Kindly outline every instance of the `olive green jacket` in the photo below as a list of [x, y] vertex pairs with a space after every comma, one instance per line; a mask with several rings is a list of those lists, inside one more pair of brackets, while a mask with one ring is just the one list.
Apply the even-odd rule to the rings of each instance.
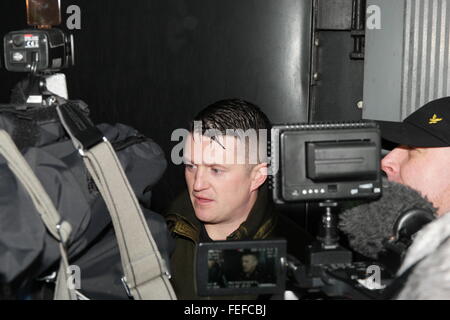
[[[201, 227], [201, 223], [196, 217], [188, 193], [184, 192], [175, 201], [167, 213], [166, 218], [170, 232], [176, 241], [176, 247], [171, 259], [172, 283], [178, 298], [183, 300], [190, 299], [208, 299], [208, 297], [202, 298], [197, 296], [195, 290], [195, 278], [194, 274], [195, 270], [195, 256], [196, 246], [199, 242]], [[277, 212], [269, 198], [267, 187], [263, 186], [260, 190], [257, 201], [251, 211], [247, 220], [234, 232], [226, 240], [256, 240], [280, 238], [285, 238], [288, 242], [288, 252], [303, 261], [306, 253], [306, 247], [311, 243], [312, 239], [306, 232], [291, 221]], [[227, 299], [231, 299], [234, 297], [223, 297]]]

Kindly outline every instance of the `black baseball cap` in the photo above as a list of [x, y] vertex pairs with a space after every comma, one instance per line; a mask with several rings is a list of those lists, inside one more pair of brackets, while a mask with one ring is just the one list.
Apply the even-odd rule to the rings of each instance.
[[416, 147], [450, 147], [450, 97], [446, 97], [429, 102], [401, 122], [377, 121], [380, 126], [382, 139], [395, 144]]

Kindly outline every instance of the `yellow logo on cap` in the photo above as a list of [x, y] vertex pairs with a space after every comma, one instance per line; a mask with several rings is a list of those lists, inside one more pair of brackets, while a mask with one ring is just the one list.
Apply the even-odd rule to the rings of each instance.
[[443, 120], [442, 118], [438, 118], [438, 117], [435, 113], [434, 116], [429, 120], [429, 124], [436, 124]]

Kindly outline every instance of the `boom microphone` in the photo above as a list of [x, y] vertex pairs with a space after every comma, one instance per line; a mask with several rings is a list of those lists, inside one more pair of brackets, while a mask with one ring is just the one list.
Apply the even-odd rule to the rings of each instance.
[[386, 250], [393, 250], [402, 256], [404, 252], [399, 251], [405, 251], [412, 241], [414, 234], [418, 231], [426, 224], [435, 218], [436, 210], [430, 202], [424, 198], [416, 191], [406, 186], [392, 182], [387, 181], [383, 183], [383, 195], [379, 200], [364, 204], [345, 211], [341, 214], [340, 219], [339, 227], [344, 233], [348, 235], [350, 246], [356, 251], [370, 258], [375, 259], [380, 258], [380, 252], [384, 254]]

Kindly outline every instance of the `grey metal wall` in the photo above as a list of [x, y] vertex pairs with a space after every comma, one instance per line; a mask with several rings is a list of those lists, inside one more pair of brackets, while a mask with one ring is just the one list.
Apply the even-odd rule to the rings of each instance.
[[381, 10], [381, 30], [366, 30], [366, 56], [364, 90], [364, 100], [365, 104], [363, 114], [364, 119], [391, 120], [402, 120], [426, 103], [437, 98], [450, 95], [450, 2], [446, 0], [369, 0], [367, 5], [378, 5]]
[[381, 8], [381, 30], [366, 30], [366, 54], [364, 76], [364, 103], [363, 118], [367, 119], [386, 120], [400, 120], [401, 93], [403, 42], [403, 38], [404, 22], [403, 18], [404, 12], [404, 0], [368, 0], [367, 6], [376, 5]]
[[450, 3], [446, 0], [406, 0], [405, 17], [405, 42], [403, 68], [401, 116], [405, 117], [427, 102], [450, 94], [450, 83], [449, 79], [450, 71], [450, 66], [449, 62], [450, 58]]

